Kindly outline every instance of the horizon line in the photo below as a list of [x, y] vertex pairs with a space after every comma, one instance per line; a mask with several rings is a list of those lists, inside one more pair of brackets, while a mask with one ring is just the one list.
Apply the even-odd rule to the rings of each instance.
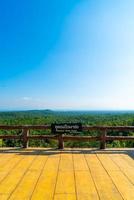
[[0, 109], [0, 112], [21, 112], [36, 111], [46, 111], [61, 112], [134, 112], [134, 109], [53, 109], [50, 108], [46, 109]]

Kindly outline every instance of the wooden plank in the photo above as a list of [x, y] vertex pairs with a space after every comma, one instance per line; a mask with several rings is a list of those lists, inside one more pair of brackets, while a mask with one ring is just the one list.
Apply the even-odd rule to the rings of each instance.
[[66, 136], [63, 136], [64, 141], [71, 141], [69, 140], [74, 141], [95, 141], [100, 140], [100, 137], [98, 136], [77, 136], [79, 135], [74, 136], [68, 135], [64, 135]]
[[26, 128], [29, 129], [35, 130], [39, 130], [42, 129], [40, 130], [50, 129], [51, 127], [51, 125], [0, 125], [0, 129], [3, 130], [21, 130]]
[[119, 168], [121, 172], [125, 175], [132, 184], [134, 184], [134, 167], [132, 165], [133, 161], [130, 162], [130, 159], [129, 162], [125, 159], [124, 158], [122, 154], [116, 154], [116, 156], [110, 155], [109, 156], [112, 160]]
[[57, 171], [49, 171], [51, 172], [47, 171], [46, 173], [45, 169], [42, 174], [34, 191], [32, 195], [32, 196], [31, 200], [38, 200], [36, 199], [42, 200], [46, 199], [48, 200], [52, 200], [53, 198], [55, 187], [57, 175]]
[[123, 158], [124, 159], [129, 163], [130, 167], [131, 165], [134, 169], [134, 159], [130, 156], [126, 154], [123, 154], [121, 155]]
[[101, 164], [100, 163], [96, 155], [97, 154], [85, 154], [85, 158], [86, 160], [90, 171], [94, 174], [94, 173], [101, 176], [101, 173], [104, 173], [105, 171]]
[[123, 169], [123, 171], [125, 174], [129, 179], [130, 181], [131, 179], [131, 181], [134, 185], [134, 159], [131, 159], [133, 158], [128, 155], [124, 154], [120, 156], [124, 159], [126, 159], [124, 160], [128, 162], [127, 163], [131, 166], [132, 166], [133, 169], [128, 169], [130, 170], [126, 169]]
[[82, 153], [78, 154], [80, 153], [73, 153], [74, 165], [75, 172], [77, 170], [83, 170], [81, 171], [85, 170], [83, 171], [87, 170], [88, 172], [88, 169], [89, 171], [88, 166], [83, 154]]
[[[124, 199], [130, 199], [131, 196], [132, 198], [134, 194], [134, 187], [131, 189], [134, 184], [134, 170], [130, 168], [130, 166], [126, 161], [120, 154], [116, 154], [116, 156], [115, 156], [112, 154], [108, 156], [109, 155], [100, 154], [96, 155], [98, 156], [102, 163], [105, 168], [111, 177], [112, 180], [116, 182], [115, 183], [118, 189], [121, 193]], [[123, 184], [122, 180], [126, 184], [127, 182], [127, 185], [125, 185], [124, 190], [126, 187], [126, 191], [124, 196], [123, 187], [122, 187], [118, 185]], [[128, 189], [130, 189], [132, 194], [131, 194], [130, 198], [129, 195], [127, 193]], [[118, 178], [118, 182], [116, 178], [115, 179], [116, 174], [117, 174]], [[119, 172], [119, 173], [110, 173], [112, 172]], [[112, 157], [113, 159], [113, 160], [111, 159]], [[114, 162], [112, 161], [115, 160]], [[117, 166], [117, 171], [116, 169]]]
[[80, 149], [81, 154], [73, 154], [74, 163], [75, 177], [76, 185], [76, 189], [77, 199], [80, 200], [84, 200], [84, 199], [88, 200], [95, 199], [93, 200], [98, 200], [99, 198], [98, 194], [96, 189], [88, 167], [87, 162], [85, 159], [85, 156], [83, 155], [83, 151], [84, 150]]
[[53, 198], [56, 182], [57, 175], [58, 171], [59, 159], [61, 157], [57, 156], [59, 157], [52, 157], [50, 155], [47, 161], [40, 177], [37, 184], [35, 189], [32, 195], [32, 196], [31, 200], [38, 200], [36, 199], [42, 200], [46, 199], [48, 200], [52, 200]]
[[121, 195], [115, 185], [111, 179], [111, 177], [107, 174], [106, 170], [105, 170], [96, 156], [97, 155], [91, 155], [93, 154], [88, 155], [86, 154], [85, 156], [92, 176], [98, 192], [99, 196], [101, 200], [121, 200], [123, 199]]
[[73, 171], [59, 171], [57, 182], [56, 187], [55, 194], [75, 194], [75, 188], [74, 175]]
[[58, 138], [58, 136], [56, 135], [30, 135], [26, 138], [34, 140], [38, 139], [36, 140], [41, 139], [50, 139], [57, 140]]
[[9, 196], [8, 194], [0, 194], [0, 200], [7, 200]]
[[[64, 198], [66, 199], [70, 198], [72, 199], [76, 199], [75, 183], [74, 174], [74, 170], [72, 156], [70, 151], [69, 155], [68, 153], [61, 153], [61, 157], [59, 166], [59, 170], [57, 180], [55, 192], [54, 199], [60, 199]], [[70, 164], [67, 164], [67, 162], [70, 162]]]
[[127, 131], [131, 130], [129, 131], [134, 130], [134, 126], [90, 126], [86, 125], [88, 126], [83, 126], [83, 130], [92, 130], [105, 131], [105, 130], [109, 131], [113, 130], [120, 131]]
[[[0, 129], [3, 130], [16, 130], [25, 128], [30, 129], [36, 130], [40, 129], [38, 130], [42, 129], [43, 130], [52, 128], [51, 127], [51, 125], [0, 125]], [[134, 130], [134, 126], [93, 126], [85, 125], [87, 126], [82, 126], [82, 129], [85, 130], [117, 130], [121, 131], [126, 130], [126, 131], [128, 130], [132, 131], [130, 130]]]
[[82, 200], [86, 199], [87, 200], [99, 200], [99, 199], [95, 186], [90, 173], [89, 171], [75, 171], [76, 184], [77, 198], [78, 200]]
[[73, 194], [56, 194], [54, 198], [54, 200], [76, 200], [76, 196]]
[[134, 141], [134, 136], [107, 136], [106, 139], [107, 140], [111, 141], [109, 140], [113, 141], [113, 140], [126, 141], [124, 140], [128, 141], [131, 140], [129, 141]]
[[60, 161], [59, 170], [63, 171], [67, 171], [65, 170], [69, 171], [72, 170], [73, 172], [73, 161], [71, 152], [69, 153], [61, 153], [61, 157]]
[[112, 172], [113, 171], [109, 172], [110, 175], [116, 186], [125, 200], [130, 200], [134, 199], [134, 185], [131, 183], [130, 182], [126, 177], [121, 171], [116, 171]]
[[120, 171], [120, 169], [111, 159], [107, 154], [99, 153], [101, 154], [97, 154], [97, 156], [102, 163], [104, 167], [106, 170], [107, 171]]
[[123, 169], [133, 169], [133, 166], [130, 165], [129, 162], [128, 162], [120, 156], [123, 154], [115, 154], [117, 155], [112, 156], [114, 155], [109, 155], [109, 156], [121, 169], [125, 168]]
[[33, 165], [29, 168], [27, 172], [19, 184], [16, 189], [11, 195], [10, 199], [12, 200], [16, 200], [20, 199], [21, 196], [21, 199], [30, 199], [31, 196], [35, 187], [39, 177], [42, 169], [44, 165], [47, 158], [47, 156], [43, 155], [38, 155], [37, 159], [36, 160]]
[[125, 176], [130, 180], [133, 185], [134, 185], [134, 169], [132, 170], [128, 169], [130, 170], [124, 169], [122, 170]]
[[5, 165], [6, 165], [7, 162], [11, 162], [9, 161], [13, 159], [14, 156], [15, 158], [15, 154], [7, 153], [5, 154], [4, 152], [2, 156], [1, 154], [1, 156], [0, 159], [1, 157], [0, 162], [0, 168], [1, 168]]
[[59, 157], [56, 158], [52, 157], [54, 158], [50, 157], [47, 161], [45, 168], [45, 171], [57, 171], [58, 169]]
[[0, 166], [0, 182], [4, 180], [6, 177], [7, 176], [9, 175], [16, 165], [18, 165], [20, 161], [25, 157], [23, 156], [14, 155], [16, 156], [15, 157], [9, 161], [8, 161], [2, 166]]
[[2, 198], [6, 200], [11, 194], [13, 190], [17, 187], [18, 184], [21, 180], [28, 169], [28, 167], [32, 164], [36, 157], [37, 156], [25, 156], [25, 158], [19, 162], [19, 163], [12, 171], [4, 180], [5, 181], [1, 182], [0, 187], [0, 196], [4, 196]]
[[17, 135], [0, 135], [0, 139], [21, 139], [21, 136]]

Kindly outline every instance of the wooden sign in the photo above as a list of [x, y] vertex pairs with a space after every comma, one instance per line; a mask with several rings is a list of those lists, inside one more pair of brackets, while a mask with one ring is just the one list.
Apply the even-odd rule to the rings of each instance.
[[51, 131], [56, 134], [57, 133], [61, 133], [76, 132], [81, 132], [82, 130], [82, 124], [80, 123], [54, 123], [52, 124], [51, 125]]

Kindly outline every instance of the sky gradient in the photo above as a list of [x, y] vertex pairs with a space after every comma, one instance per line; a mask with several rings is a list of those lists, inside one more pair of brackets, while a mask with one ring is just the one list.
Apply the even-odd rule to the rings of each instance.
[[0, 3], [0, 110], [52, 109], [105, 110], [134, 110], [134, 11], [134, 0], [81, 0], [59, 0], [55, 1], [51, 0], [27, 0], [19, 1], [15, 0], [11, 1], [7, 0]]

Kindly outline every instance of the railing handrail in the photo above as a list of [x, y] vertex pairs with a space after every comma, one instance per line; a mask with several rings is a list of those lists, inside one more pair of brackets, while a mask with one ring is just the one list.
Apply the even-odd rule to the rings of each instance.
[[82, 141], [100, 141], [100, 149], [105, 149], [106, 143], [107, 141], [120, 140], [118, 141], [125, 140], [134, 140], [134, 136], [108, 136], [107, 133], [109, 131], [134, 131], [134, 126], [96, 126], [82, 125], [82, 131], [100, 131], [103, 133], [98, 136], [82, 136], [76, 135], [78, 136], [66, 135], [62, 134], [64, 133], [45, 135], [29, 135], [29, 131], [32, 130], [44, 130], [51, 129], [51, 125], [0, 125], [0, 130], [22, 130], [22, 134], [20, 135], [0, 135], [0, 139], [22, 139], [23, 141], [23, 147], [25, 148], [29, 147], [28, 146], [29, 139], [35, 139], [33, 140], [40, 139], [47, 139], [45, 138], [57, 140], [59, 141], [59, 148], [63, 149], [64, 147], [64, 141], [68, 141], [70, 140], [75, 141], [73, 140]]
[[[107, 130], [105, 129], [110, 130], [134, 130], [134, 126], [96, 126], [86, 125], [82, 125], [82, 129], [85, 130]], [[44, 130], [45, 129], [50, 129], [51, 127], [51, 123], [50, 125], [46, 124], [48, 125], [0, 125], [0, 129], [4, 129], [2, 130], [7, 129], [5, 130], [10, 129], [12, 130], [17, 129], [15, 130], [20, 129], [26, 128], [29, 129], [40, 129]]]
[[37, 130], [42, 129], [40, 130], [49, 129], [51, 128], [51, 125], [0, 125], [0, 131], [1, 129], [6, 130], [12, 130], [25, 129], [29, 129], [33, 130], [31, 129], [35, 130], [36, 129]]

